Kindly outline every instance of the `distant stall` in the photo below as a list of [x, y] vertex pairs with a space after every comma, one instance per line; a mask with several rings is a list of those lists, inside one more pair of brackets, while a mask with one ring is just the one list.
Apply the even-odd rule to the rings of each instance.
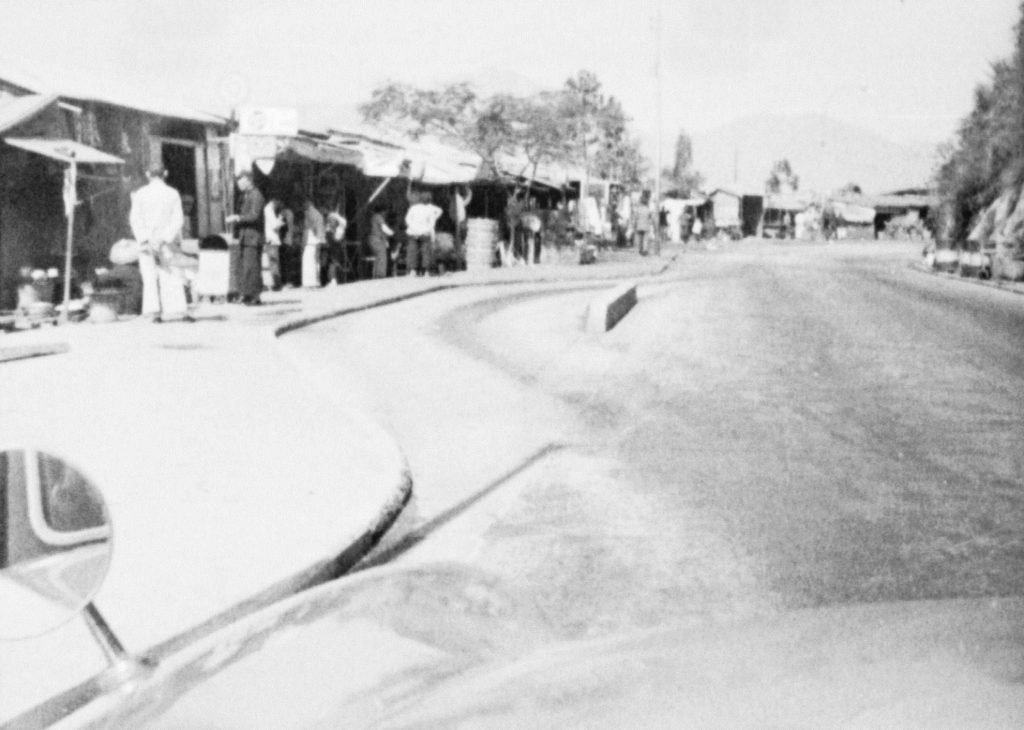
[[764, 209], [764, 199], [762, 195], [746, 193], [727, 188], [717, 188], [708, 195], [711, 212], [716, 228], [725, 230], [735, 237], [751, 236], [758, 235], [759, 227]]
[[792, 194], [776, 194], [765, 197], [758, 227], [758, 234], [763, 237], [770, 238], [794, 238], [796, 234], [796, 215], [805, 212], [810, 206], [810, 200], [806, 198]]
[[831, 200], [826, 203], [823, 217], [825, 221], [825, 228], [831, 238], [840, 240], [853, 239], [865, 240], [875, 238], [875, 223], [876, 213], [875, 208], [867, 205], [840, 200]]

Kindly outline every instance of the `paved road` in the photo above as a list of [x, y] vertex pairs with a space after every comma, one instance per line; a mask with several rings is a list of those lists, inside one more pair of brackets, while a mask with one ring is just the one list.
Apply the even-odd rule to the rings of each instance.
[[290, 340], [311, 368], [344, 399], [357, 398], [384, 420], [404, 445], [416, 480], [419, 510], [404, 527], [415, 546], [396, 558], [405, 561], [462, 561], [486, 566], [545, 611], [553, 628], [568, 636], [592, 635], [673, 621], [700, 624], [828, 604], [1024, 594], [1024, 334], [1024, 297], [921, 274], [907, 267], [917, 252], [896, 245], [788, 246], [760, 243], [683, 256], [668, 274], [643, 283], [639, 307], [613, 331], [598, 339], [580, 334], [580, 317], [591, 292], [575, 287], [450, 292], [321, 325]]

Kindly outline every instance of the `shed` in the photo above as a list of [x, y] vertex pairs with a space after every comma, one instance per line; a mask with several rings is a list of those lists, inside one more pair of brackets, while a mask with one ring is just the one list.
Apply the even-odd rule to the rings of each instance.
[[121, 167], [100, 167], [79, 176], [76, 182], [78, 204], [75, 217], [73, 270], [79, 279], [89, 278], [97, 267], [108, 265], [108, 253], [113, 242], [131, 235], [128, 225], [131, 192], [143, 183], [146, 166], [159, 160], [168, 170], [168, 182], [179, 190], [186, 204], [186, 237], [198, 237], [223, 231], [225, 214], [231, 210], [232, 189], [228, 166], [225, 119], [159, 102], [135, 102], [124, 97], [75, 89], [53, 90], [33, 80], [9, 79], [0, 67], [0, 134], [4, 139], [47, 140], [47, 144], [2, 145], [0, 153], [4, 174], [0, 187], [0, 308], [14, 305], [18, 270], [23, 266], [64, 269], [65, 220], [63, 206], [64, 164], [51, 153], [68, 141], [125, 162]]

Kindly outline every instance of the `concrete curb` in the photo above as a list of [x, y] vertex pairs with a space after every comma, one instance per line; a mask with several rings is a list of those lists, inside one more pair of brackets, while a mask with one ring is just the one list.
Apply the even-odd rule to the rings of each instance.
[[67, 342], [58, 342], [54, 343], [46, 343], [34, 345], [22, 345], [11, 347], [0, 347], [0, 363], [37, 357], [41, 357], [56, 354], [61, 354], [69, 352], [70, 348]]
[[282, 580], [217, 614], [202, 623], [151, 648], [145, 653], [145, 658], [157, 661], [223, 628], [248, 615], [268, 607], [279, 601], [340, 577], [353, 568], [375, 547], [398, 518], [412, 497], [412, 479], [407, 465], [401, 475], [395, 494], [382, 508], [378, 516], [346, 547], [336, 555], [330, 556], [289, 577]]
[[966, 277], [953, 273], [937, 271], [918, 262], [907, 264], [910, 269], [944, 279], [985, 287], [1019, 295], [1024, 295], [1024, 282], [1014, 282], [1003, 280], [987, 280], [974, 277]]
[[592, 334], [603, 334], [617, 325], [637, 303], [637, 282], [626, 282], [599, 296], [590, 302], [587, 308], [585, 330]]
[[530, 279], [514, 280], [476, 281], [443, 283], [419, 290], [392, 296], [360, 305], [354, 305], [331, 309], [308, 315], [301, 315], [272, 327], [270, 331], [271, 338], [276, 339], [295, 330], [348, 315], [406, 301], [431, 294], [461, 288], [468, 288], [584, 282], [616, 282], [624, 278], [635, 279], [649, 279], [663, 275], [677, 261], [679, 254], [674, 252], [657, 270], [650, 273], [637, 275], [633, 273], [624, 276], [600, 275], [581, 277], [568, 277], [548, 276]]

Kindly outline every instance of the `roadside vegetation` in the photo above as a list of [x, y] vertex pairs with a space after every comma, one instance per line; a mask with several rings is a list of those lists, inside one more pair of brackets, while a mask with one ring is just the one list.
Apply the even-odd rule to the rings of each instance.
[[[577, 165], [589, 176], [626, 182], [641, 182], [649, 164], [641, 152], [639, 140], [631, 130], [630, 119], [617, 98], [603, 94], [601, 81], [590, 71], [580, 71], [559, 89], [523, 96], [500, 93], [481, 95], [471, 84], [457, 83], [426, 89], [391, 81], [376, 88], [360, 110], [364, 120], [390, 128], [412, 139], [430, 136], [480, 155], [485, 172], [496, 179], [502, 173], [533, 179], [544, 164], [561, 163]], [[511, 158], [519, 159], [521, 169], [503, 169], [503, 162]]]
[[[936, 177], [942, 204], [939, 225], [940, 236], [944, 244], [959, 248], [970, 238], [974, 244], [984, 244], [991, 237], [1014, 237], [1024, 231], [1024, 210], [1020, 211], [1020, 225], [1013, 224], [1014, 230], [1005, 230], [1010, 218], [1015, 217], [1024, 180], [1024, 1], [1020, 6], [1021, 18], [1014, 27], [1015, 49], [1011, 57], [993, 62], [991, 80], [976, 87], [973, 110], [962, 120], [953, 139], [940, 148], [940, 161]], [[981, 231], [972, 235], [980, 222], [984, 224]], [[988, 212], [991, 220], [983, 221]]]

